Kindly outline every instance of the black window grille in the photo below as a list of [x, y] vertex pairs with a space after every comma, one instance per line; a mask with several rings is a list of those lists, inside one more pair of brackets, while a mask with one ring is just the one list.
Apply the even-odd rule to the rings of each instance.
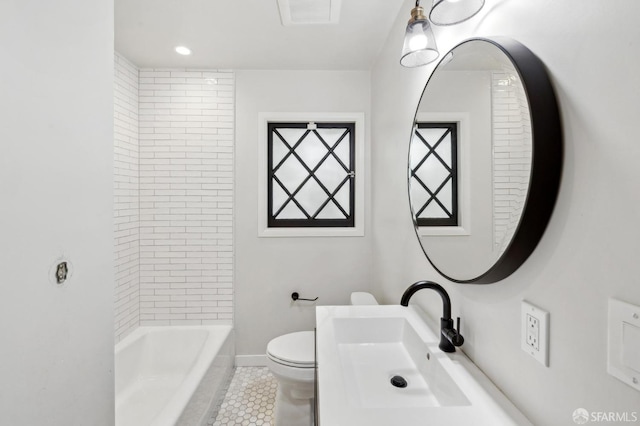
[[458, 163], [457, 159], [458, 145], [458, 123], [443, 123], [421, 122], [416, 124], [411, 142], [410, 173], [410, 187], [412, 204], [418, 226], [458, 226]]
[[268, 227], [355, 227], [355, 123], [294, 123], [268, 122]]

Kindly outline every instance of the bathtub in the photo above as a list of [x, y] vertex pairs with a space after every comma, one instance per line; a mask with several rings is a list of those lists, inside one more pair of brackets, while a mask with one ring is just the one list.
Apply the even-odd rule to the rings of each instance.
[[235, 350], [232, 327], [223, 325], [205, 326], [139, 327], [115, 346], [115, 408], [116, 426], [193, 426], [206, 424], [214, 409], [224, 396], [222, 392], [233, 371]]

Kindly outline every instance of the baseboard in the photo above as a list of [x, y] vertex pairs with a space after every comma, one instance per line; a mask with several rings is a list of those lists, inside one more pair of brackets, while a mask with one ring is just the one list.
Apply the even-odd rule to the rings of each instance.
[[235, 359], [235, 363], [236, 367], [258, 366], [263, 367], [267, 365], [266, 360], [266, 355], [236, 355]]

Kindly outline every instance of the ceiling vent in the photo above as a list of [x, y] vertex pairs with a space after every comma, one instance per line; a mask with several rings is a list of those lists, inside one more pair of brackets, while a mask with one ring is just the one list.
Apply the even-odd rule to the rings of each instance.
[[341, 0], [278, 0], [278, 4], [282, 23], [283, 26], [309, 25], [324, 24], [337, 24], [339, 20]]

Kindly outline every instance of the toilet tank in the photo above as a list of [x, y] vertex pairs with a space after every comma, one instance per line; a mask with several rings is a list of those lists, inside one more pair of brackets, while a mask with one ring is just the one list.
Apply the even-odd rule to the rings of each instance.
[[371, 293], [365, 292], [351, 292], [351, 305], [377, 305], [379, 304], [375, 298]]

